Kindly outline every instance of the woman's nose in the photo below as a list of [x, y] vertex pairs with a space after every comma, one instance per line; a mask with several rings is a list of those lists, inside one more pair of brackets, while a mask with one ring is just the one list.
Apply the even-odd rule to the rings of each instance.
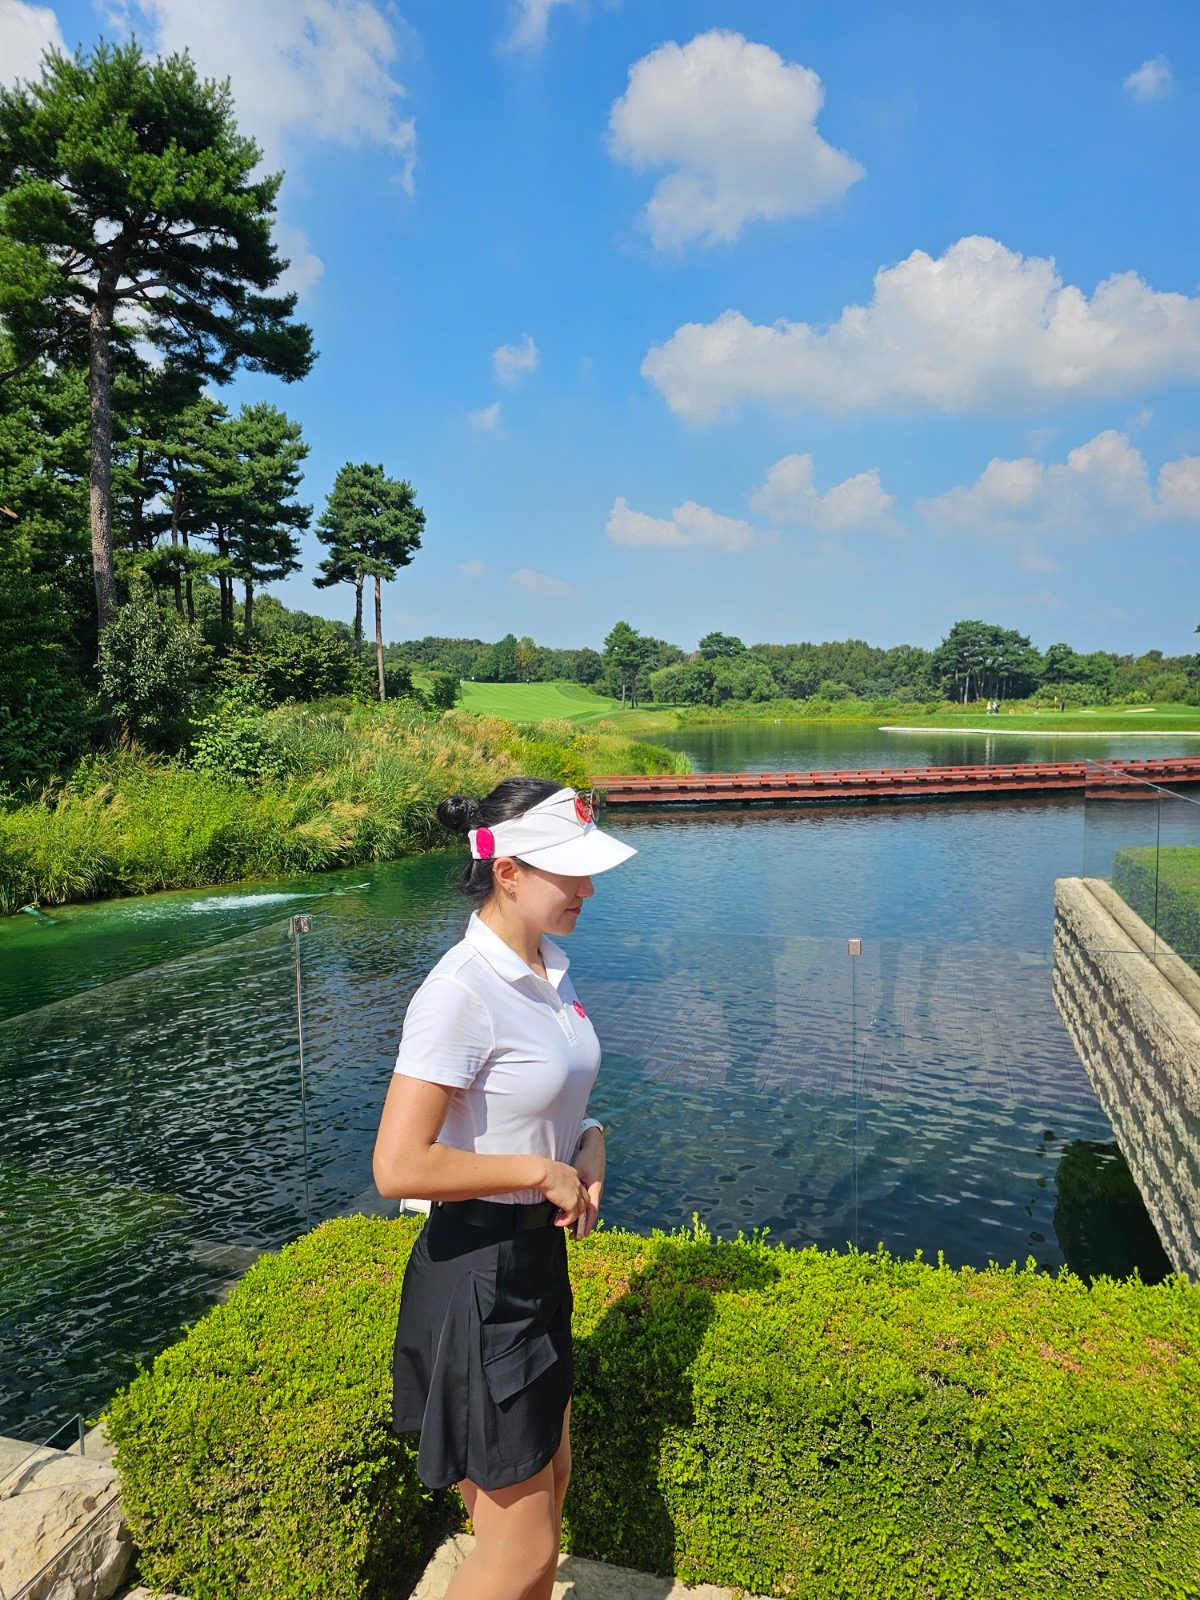
[[580, 885], [580, 896], [584, 899], [592, 897], [595, 892], [593, 883], [591, 877], [586, 877], [581, 880]]

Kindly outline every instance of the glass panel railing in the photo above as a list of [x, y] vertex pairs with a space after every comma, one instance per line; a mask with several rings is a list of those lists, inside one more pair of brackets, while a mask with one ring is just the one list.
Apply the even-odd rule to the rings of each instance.
[[[1053, 1005], [1050, 952], [900, 939], [856, 939], [707, 930], [615, 931], [610, 926], [572, 965], [605, 1054], [591, 1106], [607, 1125], [610, 1163], [603, 1215], [609, 1225], [641, 1231], [685, 1225], [695, 1216], [724, 1236], [764, 1227], [780, 1243], [944, 1254], [953, 1265], [1034, 1259], [1048, 1271], [1073, 1260], [1058, 1234], [1056, 1173], [1066, 1151], [1102, 1150], [1121, 1172], [1110, 1128]], [[335, 1118], [350, 1191], [355, 1159], [368, 1160], [383, 1085], [406, 1002], [422, 973], [386, 986], [386, 1014], [377, 1010], [370, 959], [387, 964], [387, 945], [364, 951], [355, 929], [319, 922], [304, 940], [309, 1125], [324, 1128]], [[1076, 1185], [1074, 1231], [1102, 1241], [1105, 1229]], [[1147, 1273], [1161, 1269], [1159, 1255], [1138, 1262]], [[361, 1208], [379, 1209], [369, 1188]]]
[[1176, 957], [1200, 971], [1200, 797], [1145, 780], [1112, 763], [1088, 761], [1082, 875], [1096, 887], [1097, 898], [1111, 919], [1098, 918], [1092, 939], [1121, 950], [1133, 945], [1154, 961]]
[[[1078, 856], [1078, 802], [1022, 798], [1011, 805], [933, 806], [621, 823], [643, 853], [622, 880], [602, 883], [569, 947], [574, 980], [605, 1049], [592, 1107], [611, 1129], [605, 1221], [641, 1231], [687, 1225], [694, 1214], [723, 1235], [766, 1227], [779, 1242], [944, 1255], [953, 1266], [1033, 1258], [1043, 1267], [1161, 1276], [1164, 1264], [1110, 1124], [1055, 1007], [1050, 946], [1052, 883]], [[212, 1304], [257, 1257], [331, 1215], [396, 1213], [371, 1184], [371, 1148], [408, 1000], [439, 955], [460, 937], [468, 909], [449, 887], [455, 865], [443, 856], [387, 866], [310, 901], [307, 924], [284, 920], [0, 1021], [0, 1331], [0, 1433], [34, 1440], [75, 1410], [91, 1416], [134, 1370]], [[1134, 804], [1099, 795], [1085, 807], [1091, 873], [1109, 883], [1121, 850], [1192, 848], [1193, 802], [1176, 818], [1160, 794]]]
[[265, 1249], [277, 1245], [303, 1227], [301, 1143], [290, 954], [280, 924], [0, 1021], [0, 1080], [4, 1103], [0, 1142], [0, 1434], [35, 1439], [67, 1413], [94, 1414], [120, 1381], [199, 1313]]

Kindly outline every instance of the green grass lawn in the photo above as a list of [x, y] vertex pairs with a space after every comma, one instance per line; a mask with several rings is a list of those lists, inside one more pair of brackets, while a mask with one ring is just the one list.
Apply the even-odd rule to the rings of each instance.
[[[984, 704], [924, 716], [918, 707], [899, 707], [889, 712], [869, 711], [861, 701], [840, 711], [836, 704], [824, 715], [795, 717], [795, 721], [864, 722], [874, 725], [920, 728], [977, 729], [992, 733], [1196, 733], [1200, 737], [1200, 707], [1174, 704], [1079, 708], [1058, 712], [1052, 710], [1008, 712], [989, 718]], [[528, 723], [554, 718], [584, 725], [604, 719], [613, 720], [629, 736], [678, 729], [683, 721], [712, 722], [791, 720], [780, 705], [762, 707], [756, 714], [739, 707], [723, 715], [721, 708], [686, 710], [669, 706], [622, 711], [618, 700], [565, 680], [527, 684], [462, 682], [460, 705], [467, 711]]]
[[483, 683], [464, 680], [461, 685], [460, 704], [463, 709], [477, 714], [498, 716], [516, 722], [532, 722], [550, 719], [560, 719], [582, 724], [599, 720], [620, 712], [620, 701], [566, 680], [543, 683]]
[[1114, 731], [1124, 735], [1137, 732], [1200, 733], [1200, 707], [1169, 704], [1146, 706], [1103, 706], [1073, 709], [1061, 712], [1045, 709], [1040, 712], [1005, 712], [989, 717], [984, 706], [964, 708], [961, 712], [946, 712], [927, 717], [883, 718], [885, 724], [913, 727], [977, 728], [993, 732], [1067, 732], [1097, 734]]

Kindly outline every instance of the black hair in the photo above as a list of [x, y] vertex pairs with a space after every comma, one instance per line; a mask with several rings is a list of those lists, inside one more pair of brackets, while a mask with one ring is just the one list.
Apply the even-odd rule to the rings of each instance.
[[[436, 814], [440, 823], [450, 831], [465, 836], [469, 830], [483, 826], [489, 827], [518, 818], [565, 786], [550, 781], [524, 777], [504, 779], [479, 803], [463, 795], [448, 796], [438, 803]], [[478, 860], [471, 858], [461, 876], [457, 886], [480, 908], [493, 892], [492, 860]]]

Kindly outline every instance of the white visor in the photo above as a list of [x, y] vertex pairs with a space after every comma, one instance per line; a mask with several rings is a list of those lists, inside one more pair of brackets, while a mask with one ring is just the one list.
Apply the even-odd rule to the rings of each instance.
[[483, 826], [469, 830], [468, 836], [472, 858], [485, 861], [500, 856], [516, 857], [546, 871], [587, 877], [613, 868], [636, 854], [636, 850], [598, 828], [592, 818], [590, 801], [570, 788], [562, 788], [516, 818], [498, 823], [492, 828]]

